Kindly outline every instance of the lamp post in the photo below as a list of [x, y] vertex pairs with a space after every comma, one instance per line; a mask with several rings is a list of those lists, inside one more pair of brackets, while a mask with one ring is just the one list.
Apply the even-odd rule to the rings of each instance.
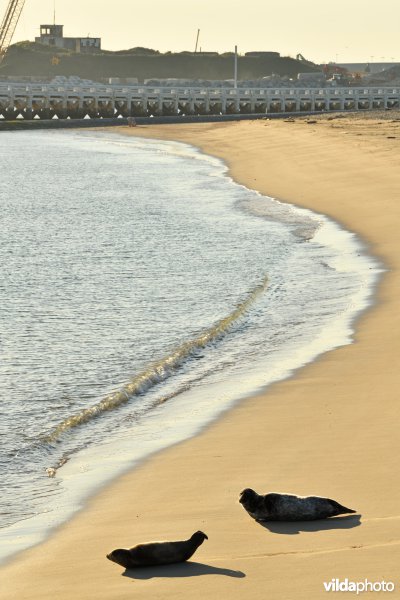
[[237, 89], [237, 45], [235, 45], [234, 62], [234, 88]]

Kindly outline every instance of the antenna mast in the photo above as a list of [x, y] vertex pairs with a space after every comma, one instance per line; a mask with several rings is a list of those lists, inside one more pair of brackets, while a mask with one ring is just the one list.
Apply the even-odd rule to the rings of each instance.
[[2, 22], [0, 28], [0, 63], [2, 62], [8, 50], [22, 11], [25, 1], [26, 0], [10, 0]]

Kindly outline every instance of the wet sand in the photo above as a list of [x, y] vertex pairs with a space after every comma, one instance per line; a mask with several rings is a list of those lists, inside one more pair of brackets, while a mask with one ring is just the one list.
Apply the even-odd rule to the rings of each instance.
[[[7, 599], [126, 599], [134, 597], [171, 599], [204, 597], [218, 600], [224, 594], [240, 599], [314, 600], [325, 596], [323, 583], [335, 579], [393, 581], [398, 587], [391, 597], [400, 595], [398, 568], [400, 556], [399, 384], [400, 318], [398, 309], [400, 248], [399, 228], [400, 154], [400, 122], [396, 113], [339, 119], [321, 118], [212, 124], [149, 126], [121, 129], [120, 133], [185, 141], [227, 161], [234, 179], [265, 194], [326, 214], [360, 236], [388, 269], [380, 284], [375, 303], [357, 322], [354, 343], [326, 354], [297, 373], [296, 377], [272, 386], [263, 393], [246, 400], [194, 438], [157, 454], [94, 497], [84, 510], [41, 545], [27, 551], [0, 570], [1, 597]], [[275, 491], [325, 495], [360, 511], [361, 517], [353, 516], [312, 523], [259, 525], [250, 518], [237, 501], [238, 493], [246, 486], [262, 492]], [[111, 549], [154, 539], [183, 539], [200, 528], [210, 536], [188, 564], [128, 572], [104, 558]]]

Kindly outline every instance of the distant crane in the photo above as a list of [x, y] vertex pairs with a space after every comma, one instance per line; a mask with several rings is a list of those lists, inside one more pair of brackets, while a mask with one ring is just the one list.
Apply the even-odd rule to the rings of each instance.
[[194, 52], [197, 53], [198, 43], [200, 31], [200, 29], [197, 30], [197, 34], [195, 48]]
[[8, 50], [22, 11], [25, 1], [26, 0], [9, 0], [7, 9], [0, 27], [0, 63], [2, 62]]

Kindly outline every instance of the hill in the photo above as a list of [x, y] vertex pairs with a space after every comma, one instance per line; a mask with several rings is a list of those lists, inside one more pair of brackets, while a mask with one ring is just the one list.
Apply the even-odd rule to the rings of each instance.
[[[216, 80], [233, 78], [233, 54], [202, 53], [194, 54], [189, 52], [175, 53], [163, 53], [143, 48], [115, 52], [101, 51], [94, 54], [79, 53], [28, 42], [21, 42], [10, 47], [7, 55], [0, 67], [0, 78], [8, 76], [30, 76], [44, 78], [51, 78], [57, 75], [69, 76], [73, 75], [94, 80], [100, 80], [112, 77], [137, 77], [139, 82], [151, 78], [158, 79], [171, 77], [185, 79], [203, 79]], [[318, 66], [308, 62], [286, 57], [280, 57], [278, 53], [270, 52], [238, 57], [238, 76], [239, 80], [256, 79], [273, 74], [295, 78], [299, 72], [315, 72], [320, 70]]]

